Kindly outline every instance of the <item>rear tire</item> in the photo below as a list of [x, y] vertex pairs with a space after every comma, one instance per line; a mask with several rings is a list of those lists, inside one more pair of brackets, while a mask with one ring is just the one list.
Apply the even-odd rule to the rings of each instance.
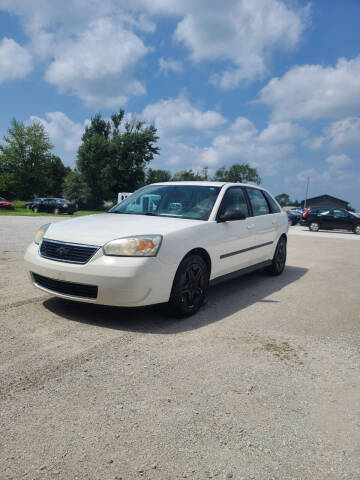
[[360, 235], [360, 225], [356, 225], [358, 226], [355, 226], [353, 231], [355, 234]]
[[318, 232], [320, 228], [319, 223], [315, 222], [311, 222], [309, 226], [309, 230], [313, 232]]
[[266, 267], [267, 272], [274, 276], [280, 275], [284, 270], [286, 262], [287, 250], [287, 243], [285, 238], [282, 236], [279, 240], [270, 266]]
[[194, 254], [190, 254], [182, 260], [176, 273], [168, 305], [170, 313], [178, 318], [186, 318], [196, 313], [203, 304], [209, 281], [209, 273], [206, 262], [201, 256]]

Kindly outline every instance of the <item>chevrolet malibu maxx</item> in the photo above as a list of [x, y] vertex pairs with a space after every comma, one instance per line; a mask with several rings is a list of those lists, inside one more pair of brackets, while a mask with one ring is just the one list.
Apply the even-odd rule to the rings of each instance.
[[36, 287], [60, 297], [85, 302], [116, 306], [143, 306], [152, 304], [167, 303], [172, 314], [180, 318], [195, 314], [202, 304], [209, 284], [216, 283], [258, 269], [265, 269], [272, 275], [280, 275], [285, 268], [288, 221], [287, 215], [266, 189], [247, 184], [214, 182], [173, 182], [148, 185], [140, 189], [106, 213], [82, 217], [57, 223], [43, 225], [26, 251], [25, 259], [31, 280]]

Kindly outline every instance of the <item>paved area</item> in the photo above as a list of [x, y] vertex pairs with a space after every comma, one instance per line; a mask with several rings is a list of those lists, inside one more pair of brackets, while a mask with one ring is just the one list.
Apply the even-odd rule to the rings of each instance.
[[31, 287], [24, 273], [22, 252], [39, 225], [48, 222], [46, 217], [1, 217], [0, 225], [0, 479], [50, 479], [73, 480], [217, 478], [268, 480], [358, 480], [360, 476], [360, 298], [359, 291], [360, 245], [355, 235], [328, 233], [311, 234], [297, 226], [290, 229], [288, 265], [282, 277], [272, 278], [260, 272], [211, 288], [206, 306], [194, 317], [181, 321], [170, 319], [157, 307], [136, 310], [99, 307], [56, 299]]

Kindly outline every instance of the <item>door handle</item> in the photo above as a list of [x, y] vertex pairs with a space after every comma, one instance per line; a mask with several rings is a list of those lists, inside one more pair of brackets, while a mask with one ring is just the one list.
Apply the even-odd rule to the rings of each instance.
[[254, 227], [254, 225], [247, 225], [247, 229], [253, 229]]
[[276, 226], [278, 225], [278, 222], [275, 220], [274, 221], [273, 219], [272, 224]]

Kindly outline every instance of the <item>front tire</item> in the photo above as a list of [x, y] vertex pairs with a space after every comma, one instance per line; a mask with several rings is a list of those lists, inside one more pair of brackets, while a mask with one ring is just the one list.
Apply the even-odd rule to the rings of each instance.
[[309, 226], [309, 230], [313, 232], [318, 232], [320, 228], [319, 223], [315, 222], [311, 222]]
[[59, 208], [55, 208], [54, 210], [54, 214], [57, 215], [60, 213]]
[[33, 210], [34, 213], [38, 213], [39, 210], [38, 207], [34, 207]]
[[186, 318], [196, 313], [203, 304], [209, 281], [209, 273], [207, 265], [202, 257], [195, 254], [191, 254], [184, 258], [180, 264], [176, 273], [168, 306], [171, 314], [178, 318]]
[[355, 234], [360, 235], [360, 225], [356, 225], [358, 226], [355, 226], [353, 231], [354, 231]]
[[286, 262], [287, 250], [287, 243], [285, 238], [281, 237], [279, 240], [270, 266], [266, 268], [267, 272], [274, 276], [280, 275], [284, 270]]

